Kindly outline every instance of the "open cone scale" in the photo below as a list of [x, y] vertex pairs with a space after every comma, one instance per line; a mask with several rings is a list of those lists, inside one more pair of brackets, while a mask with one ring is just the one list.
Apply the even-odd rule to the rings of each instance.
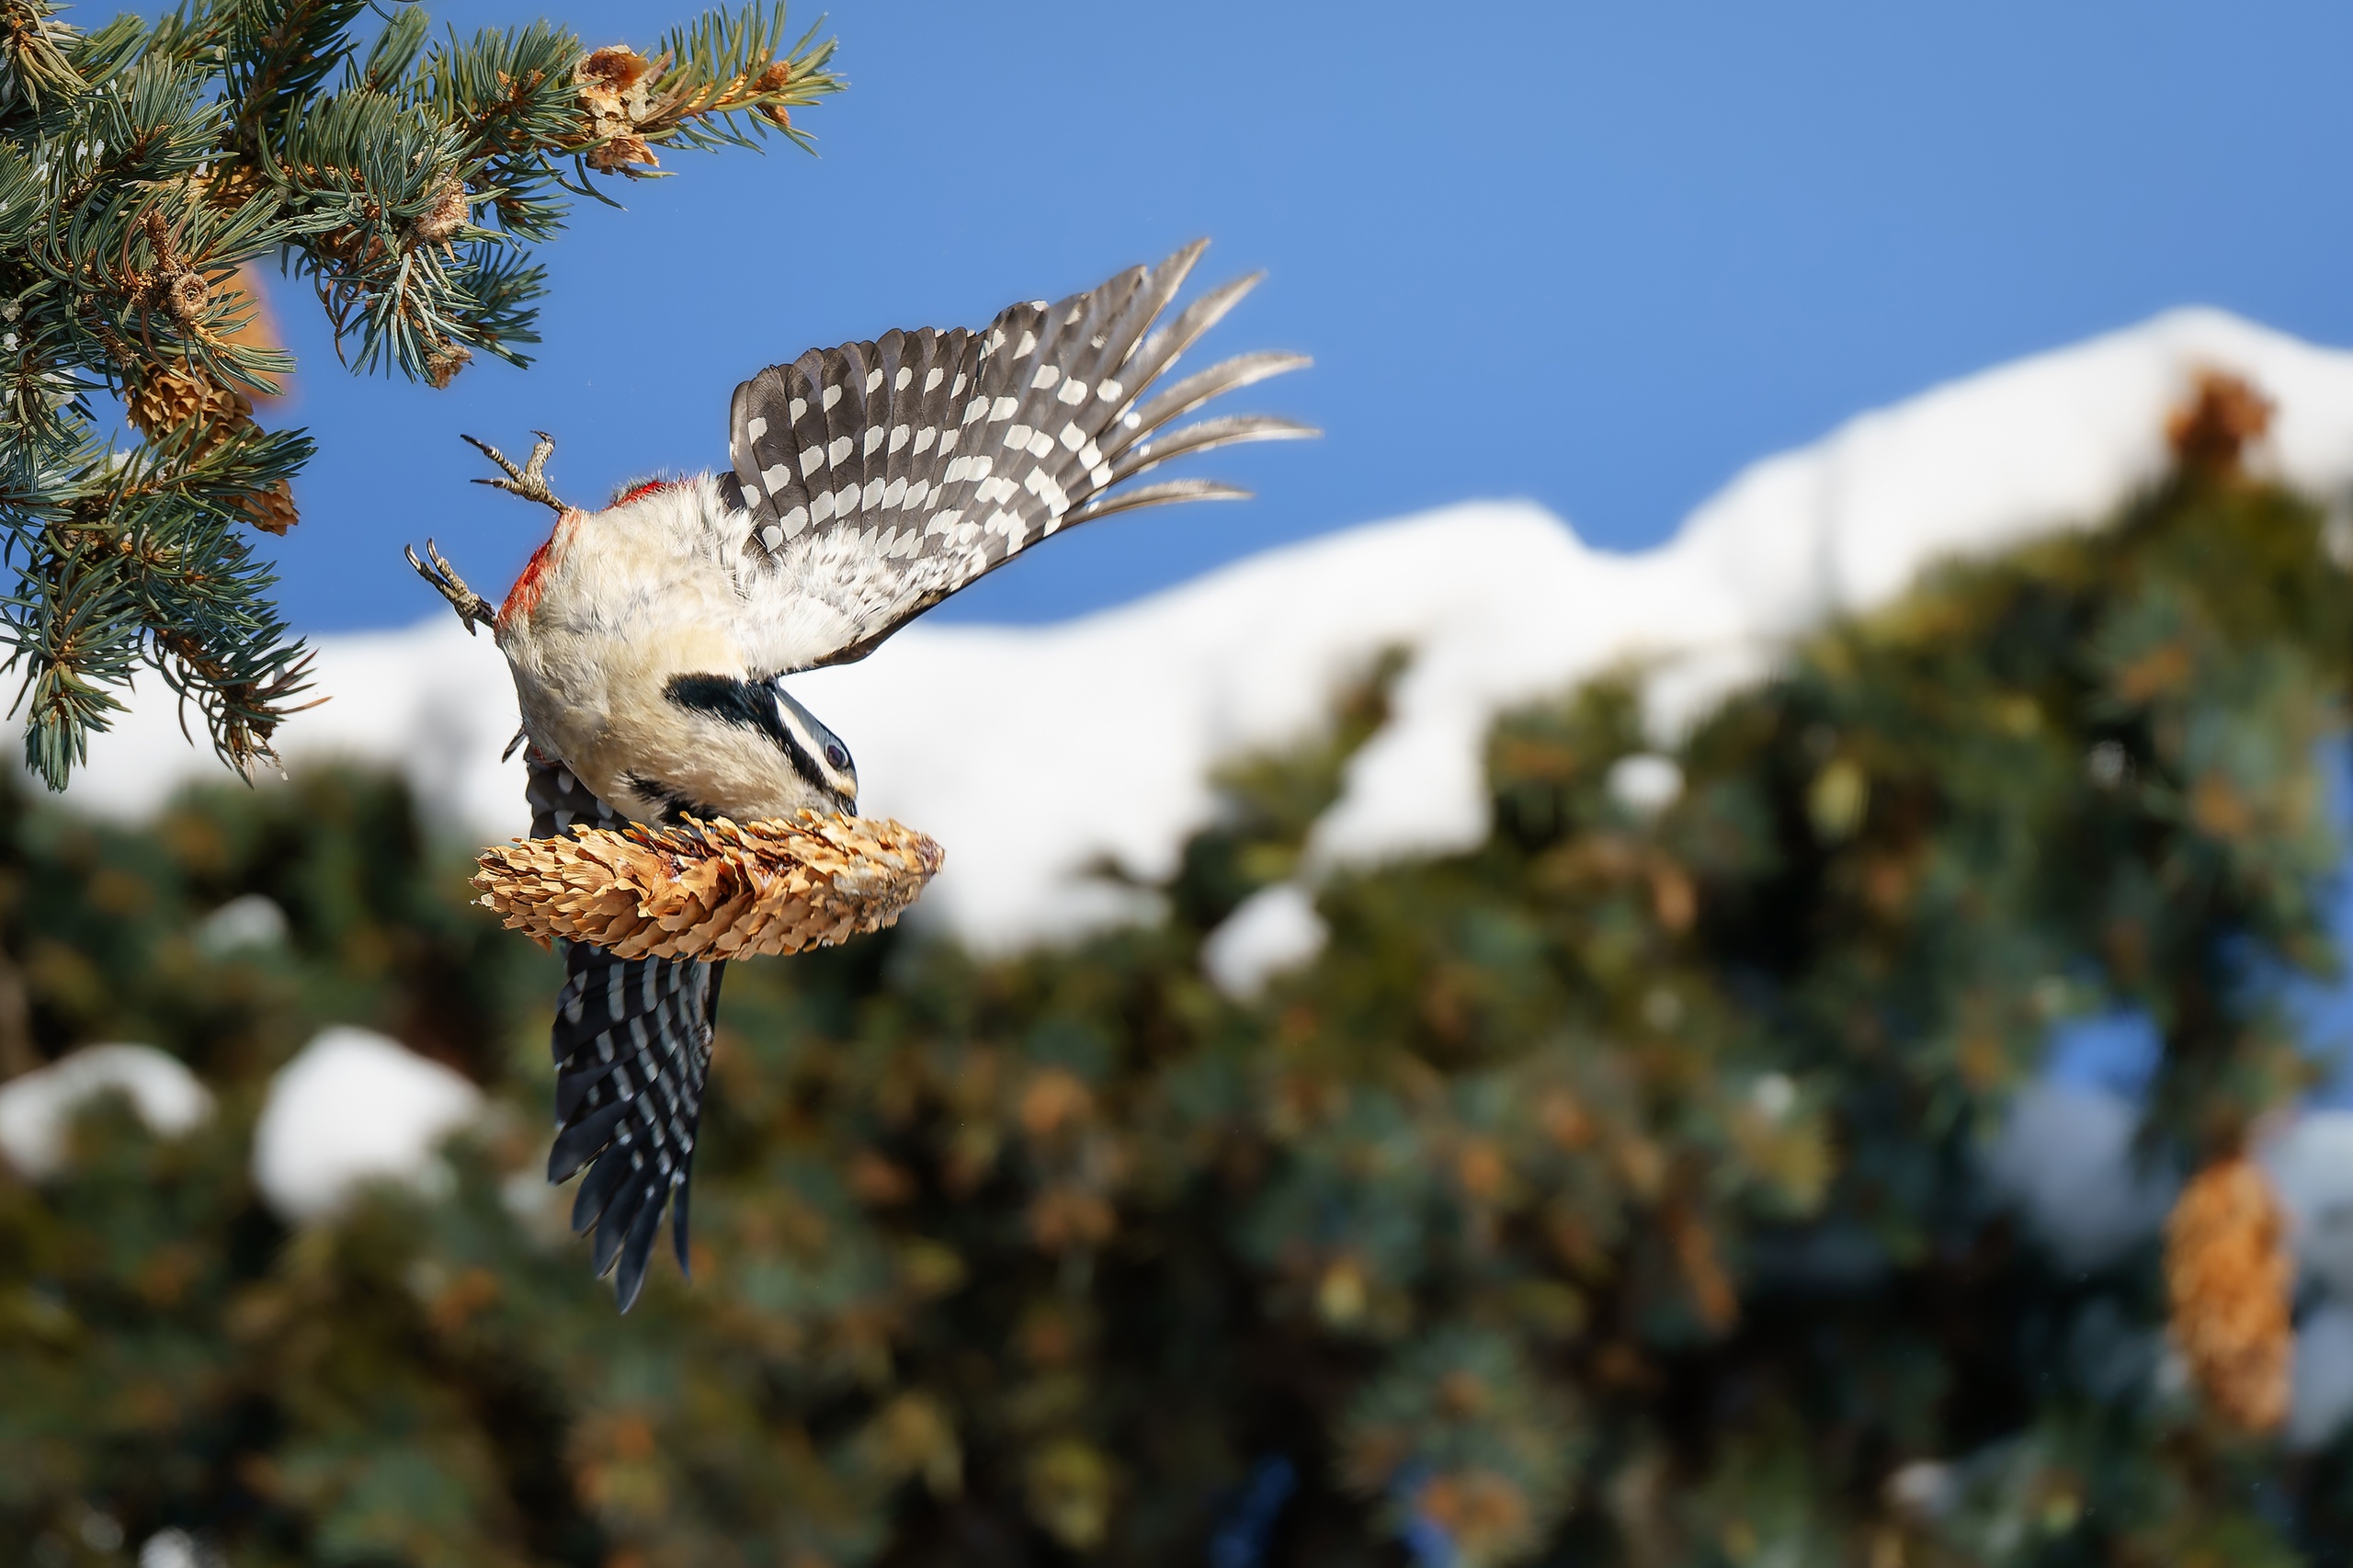
[[738, 824], [725, 818], [664, 828], [638, 823], [619, 830], [575, 826], [573, 836], [526, 839], [483, 850], [472, 882], [505, 924], [545, 942], [556, 937], [589, 942], [625, 957], [716, 959], [787, 954], [892, 926], [939, 868], [944, 853], [931, 838], [895, 822], [804, 812], [797, 818]]

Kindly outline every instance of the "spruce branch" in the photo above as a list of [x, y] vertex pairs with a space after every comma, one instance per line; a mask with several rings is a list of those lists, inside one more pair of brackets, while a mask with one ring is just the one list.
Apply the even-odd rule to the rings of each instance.
[[87, 734], [110, 729], [110, 716], [124, 710], [114, 690], [128, 687], [138, 665], [142, 643], [134, 613], [123, 599], [112, 562], [91, 548], [58, 550], [40, 563], [40, 592], [12, 596], [6, 602], [5, 633], [15, 651], [9, 667], [21, 664], [27, 672], [15, 706], [26, 715], [26, 764], [52, 790], [63, 789], [73, 768], [86, 760]]
[[251, 157], [283, 135], [290, 118], [333, 74], [350, 52], [349, 28], [367, 10], [367, 0], [244, 0], [233, 9], [226, 44], [229, 55], [224, 85], [232, 119], [230, 147]]
[[[60, 788], [141, 669], [159, 674], [226, 760], [245, 770], [268, 762], [274, 733], [308, 690], [309, 656], [269, 602], [274, 582], [244, 530], [282, 533], [296, 520], [291, 483], [311, 451], [301, 433], [261, 430], [253, 402], [278, 390], [293, 361], [250, 333], [259, 307], [246, 269], [268, 256], [316, 292], [346, 364], [444, 386], [480, 353], [524, 365], [548, 277], [528, 247], [560, 232], [574, 196], [603, 197], [597, 177], [652, 173], [657, 146], [752, 145], [771, 128], [807, 146], [788, 111], [840, 87], [813, 34], [785, 48], [784, 12], [759, 2], [676, 28], [654, 59], [620, 47], [593, 51], [552, 22], [434, 41], [420, 6], [392, 9], [371, 40], [356, 34], [371, 0], [186, 0], [150, 26], [129, 15], [85, 34], [43, 0], [0, 0], [0, 554], [18, 576], [0, 612], [32, 768]], [[99, 395], [119, 397], [136, 442], [113, 450], [97, 424]]]
[[116, 73], [140, 58], [147, 29], [142, 19], [134, 14], [123, 14], [87, 35], [74, 35], [63, 51], [70, 65], [85, 84], [95, 87], [111, 79]]
[[780, 4], [772, 12], [756, 5], [734, 16], [714, 13], [670, 34], [659, 56], [650, 60], [622, 46], [598, 50], [582, 61], [578, 73], [581, 100], [587, 108], [597, 139], [578, 149], [591, 169], [642, 178], [655, 172], [657, 146], [675, 145], [708, 150], [728, 144], [751, 147], [770, 130], [779, 130], [806, 150], [812, 143], [790, 124], [790, 110], [840, 88], [840, 79], [826, 69], [834, 42], [813, 43], [813, 29], [790, 47], [783, 46], [785, 11]]
[[674, 63], [658, 86], [665, 100], [651, 129], [642, 128], [648, 140], [710, 150], [724, 143], [752, 148], [772, 128], [809, 151], [813, 143], [790, 122], [790, 109], [813, 105], [844, 84], [827, 66], [835, 49], [835, 40], [814, 41], [814, 27], [789, 47], [784, 45], [786, 8], [779, 4], [771, 12], [754, 6], [734, 17], [714, 12], [672, 32], [664, 42], [663, 56]]
[[75, 37], [73, 28], [56, 19], [56, 7], [36, 0], [0, 0], [0, 67], [5, 67], [6, 97], [18, 99], [33, 108], [79, 92], [85, 84], [67, 55]]
[[346, 91], [388, 95], [395, 93], [414, 64], [429, 31], [430, 20], [422, 4], [408, 4], [395, 10], [371, 47], [364, 62], [355, 66], [347, 82]]

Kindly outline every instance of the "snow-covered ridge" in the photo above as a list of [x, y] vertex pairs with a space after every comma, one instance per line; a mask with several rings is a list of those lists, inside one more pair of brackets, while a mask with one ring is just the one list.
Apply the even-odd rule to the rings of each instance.
[[109, 1092], [123, 1094], [151, 1131], [163, 1136], [184, 1135], [209, 1119], [214, 1107], [212, 1096], [182, 1062], [149, 1045], [113, 1043], [90, 1046], [0, 1085], [0, 1159], [28, 1177], [46, 1176], [62, 1168], [67, 1153], [66, 1135], [72, 1117], [88, 1101]]
[[[2353, 485], [2353, 354], [2313, 347], [2214, 311], [2192, 310], [1967, 378], [1848, 422], [1814, 445], [1754, 464], [1693, 514], [1670, 542], [1633, 555], [1594, 551], [1546, 511], [1523, 502], [1474, 502], [1271, 551], [1131, 605], [1058, 625], [1021, 629], [916, 624], [860, 664], [799, 676], [798, 692], [857, 752], [868, 811], [916, 824], [949, 847], [949, 861], [916, 914], [991, 949], [1065, 935], [1131, 911], [1132, 897], [1085, 875], [1106, 856], [1147, 879], [1172, 871], [1181, 844], [1215, 809], [1205, 777], [1220, 757], [1298, 736], [1322, 719], [1334, 690], [1392, 644], [1414, 649], [1389, 724], [1354, 760], [1343, 796], [1315, 830], [1319, 855], [1348, 863], [1475, 844], [1486, 828], [1480, 742], [1496, 711], [1633, 660], [1646, 665], [1651, 722], [1669, 734], [1733, 687], [1768, 669], [1779, 645], [1826, 615], [1884, 602], [1936, 558], [2000, 550], [2042, 531], [2094, 521], [2162, 470], [2164, 419], [2205, 369], [2237, 371], [2275, 399], [2279, 410], [2262, 461], [2300, 489], [2332, 497]], [[452, 830], [495, 840], [523, 830], [520, 767], [496, 761], [516, 723], [512, 688], [495, 649], [438, 613], [408, 631], [319, 638], [320, 684], [335, 700], [289, 723], [283, 747], [295, 772], [335, 754], [397, 766]], [[155, 691], [115, 733], [98, 738], [71, 800], [110, 815], [143, 813], [184, 779], [219, 775], [217, 764], [182, 741], [168, 699]]]

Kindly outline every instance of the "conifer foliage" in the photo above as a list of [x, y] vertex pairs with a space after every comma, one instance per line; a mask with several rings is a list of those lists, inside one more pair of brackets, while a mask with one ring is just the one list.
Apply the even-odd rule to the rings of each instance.
[[[2353, 1432], [2291, 1452], [2278, 1427], [2298, 1339], [2333, 1285], [2292, 1287], [2280, 1212], [2249, 1152], [2260, 1124], [2311, 1084], [2279, 985], [2333, 967], [2321, 903], [2342, 858], [2322, 778], [2353, 682], [2353, 584], [2325, 512], [2244, 471], [2261, 402], [2217, 383], [2176, 430], [2178, 471], [2101, 526], [1932, 576], [1885, 611], [1826, 627], [1662, 756], [1623, 679], [1566, 692], [1498, 724], [1487, 755], [1494, 828], [1475, 851], [1324, 881], [1324, 952], [1243, 1002], [1201, 979], [1202, 939], [1257, 890], [1291, 876], [1397, 666], [1373, 668], [1321, 735], [1224, 771], [1225, 812], [1188, 846], [1155, 920], [1060, 950], [985, 961], [898, 929], [835, 950], [732, 965], [696, 1169], [694, 1283], [662, 1269], [620, 1318], [546, 1186], [550, 960], [466, 903], [464, 847], [437, 858], [397, 789], [320, 773], [284, 794], [220, 788], [132, 832], [15, 799], [0, 825], [2, 1050], [40, 1059], [90, 1040], [156, 1041], [214, 1086], [219, 1111], [185, 1139], [151, 1137], [119, 1101], [90, 1107], [56, 1173], [0, 1178], [0, 1537], [57, 1565], [128, 1562], [147, 1542], [234, 1563], [1245, 1568], [2053, 1567], [2353, 1561]], [[447, 1191], [381, 1190], [302, 1230], [272, 1216], [245, 1173], [268, 1074], [330, 1020], [378, 1027], [482, 1082], [494, 1109], [448, 1150]], [[1985, 1149], [2070, 1017], [2140, 1013], [2164, 1044], [2143, 1105], [2142, 1169], [2196, 1176], [2173, 1212], [2095, 1260], [2054, 1252], [1988, 1175]], [[240, 939], [214, 911], [259, 895], [286, 912], [284, 940]], [[1624, 789], [1630, 757], [1683, 787]]]
[[[313, 449], [302, 432], [258, 427], [251, 398], [271, 392], [291, 361], [247, 333], [257, 305], [239, 269], [272, 258], [317, 294], [347, 364], [444, 386], [478, 354], [525, 364], [545, 276], [529, 248], [560, 230], [569, 200], [612, 179], [654, 176], [663, 150], [755, 144], [770, 131], [806, 143], [790, 111], [837, 88], [828, 43], [788, 37], [783, 8], [757, 0], [675, 30], [647, 57], [623, 46], [593, 51], [552, 23], [435, 40], [420, 5], [397, 7], [368, 40], [369, 0], [189, 0], [152, 25], [131, 14], [87, 33], [64, 23], [49, 0], [0, 0], [0, 530], [16, 579], [0, 619], [22, 687], [29, 766], [60, 789], [137, 670], [152, 667], [201, 718], [222, 758], [244, 769], [268, 760], [275, 727], [306, 699], [308, 658], [270, 602], [271, 574], [254, 554], [246, 529], [281, 533], [296, 520], [290, 483]], [[103, 397], [119, 398], [137, 439], [116, 446], [99, 428]]]

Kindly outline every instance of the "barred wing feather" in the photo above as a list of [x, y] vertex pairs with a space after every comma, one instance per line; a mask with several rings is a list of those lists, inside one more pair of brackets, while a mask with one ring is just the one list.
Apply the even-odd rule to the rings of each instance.
[[[627, 960], [585, 942], [564, 942], [565, 974], [551, 1030], [559, 1132], [550, 1157], [549, 1179], [559, 1183], [585, 1168], [571, 1216], [575, 1232], [594, 1232], [593, 1258], [597, 1275], [616, 1270], [616, 1295], [623, 1312], [632, 1305], [642, 1285], [665, 1210], [674, 1206], [673, 1241], [682, 1271], [688, 1257], [688, 1177], [708, 1073], [723, 963], [644, 958]], [[567, 834], [574, 821], [606, 828], [626, 824], [562, 766], [534, 750], [529, 756], [527, 791], [535, 838]]]
[[900, 625], [1059, 528], [1135, 507], [1176, 500], [1237, 498], [1245, 493], [1206, 479], [1120, 487], [1168, 459], [1239, 442], [1310, 436], [1312, 428], [1268, 415], [1227, 416], [1170, 430], [1168, 425], [1221, 394], [1308, 363], [1302, 356], [1244, 354], [1143, 398], [1158, 378], [1258, 281], [1253, 275], [1199, 297], [1159, 331], [1152, 331], [1207, 244], [1198, 241], [1153, 268], [1137, 267], [1052, 305], [1038, 301], [1007, 308], [985, 331], [897, 331], [769, 368], [736, 389], [731, 416], [732, 500], [752, 514], [740, 570], [755, 628], [751, 642], [779, 674], [860, 658]]

